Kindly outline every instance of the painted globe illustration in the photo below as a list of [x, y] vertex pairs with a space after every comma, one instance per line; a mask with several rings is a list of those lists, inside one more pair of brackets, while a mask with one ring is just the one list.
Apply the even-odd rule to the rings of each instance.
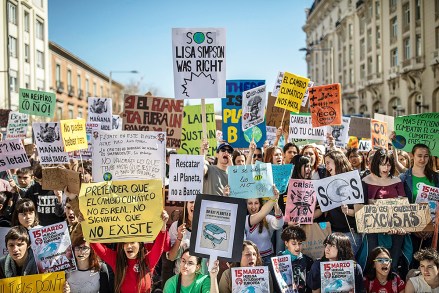
[[245, 131], [244, 132], [244, 137], [247, 142], [250, 142], [252, 139], [252, 134], [256, 143], [260, 141], [262, 138], [262, 133], [261, 129], [257, 126], [253, 126], [255, 127], [248, 129]]
[[200, 44], [204, 42], [205, 38], [205, 37], [204, 33], [200, 32], [196, 32], [193, 36], [193, 41], [194, 39], [195, 43]]
[[108, 172], [107, 172], [103, 174], [103, 177], [104, 181], [111, 181], [112, 179], [112, 174]]
[[394, 140], [392, 140], [392, 144], [393, 144], [395, 148], [400, 149], [404, 148], [406, 144], [406, 138], [400, 135], [396, 135]]

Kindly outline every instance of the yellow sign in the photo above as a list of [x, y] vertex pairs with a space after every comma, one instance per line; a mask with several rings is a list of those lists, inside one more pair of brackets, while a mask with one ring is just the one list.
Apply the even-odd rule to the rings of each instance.
[[285, 72], [275, 105], [276, 107], [283, 108], [287, 110], [295, 113], [299, 113], [303, 98], [308, 86], [310, 80], [307, 78], [295, 75], [291, 73]]
[[134, 241], [132, 242], [152, 242], [156, 237], [160, 231], [163, 223], [161, 219], [161, 214], [163, 209], [162, 188], [162, 180], [156, 179], [152, 180], [114, 181], [95, 183], [82, 184], [79, 196], [79, 208], [85, 220], [81, 223], [84, 237], [87, 241], [105, 243]]
[[85, 119], [71, 119], [67, 120], [60, 120], [61, 125], [61, 129], [63, 142], [65, 148], [65, 152], [69, 152], [77, 150], [85, 149], [89, 148], [88, 147], [86, 132]]
[[62, 293], [65, 282], [65, 274], [64, 270], [59, 272], [32, 275], [17, 277], [10, 278], [0, 279], [0, 292], [4, 293], [27, 292], [41, 292]]

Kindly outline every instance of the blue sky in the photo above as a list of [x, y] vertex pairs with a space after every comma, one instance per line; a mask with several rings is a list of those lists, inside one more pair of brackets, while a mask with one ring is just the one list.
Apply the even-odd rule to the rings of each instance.
[[297, 49], [304, 47], [306, 36], [302, 29], [305, 22], [305, 9], [312, 5], [313, 0], [240, 0], [203, 1], [193, 0], [180, 1], [168, 0], [126, 0], [122, 1], [110, 0], [49, 0], [49, 39], [55, 42], [107, 75], [110, 71], [123, 70], [138, 70], [139, 74], [114, 73], [113, 78], [122, 83], [141, 82], [143, 90], [155, 89], [158, 96], [173, 97], [172, 32], [173, 27], [191, 27], [195, 28], [210, 27], [224, 27], [227, 31], [226, 59], [227, 65], [227, 79], [265, 79], [271, 92], [278, 71], [288, 71], [299, 75], [306, 76], [305, 54]]

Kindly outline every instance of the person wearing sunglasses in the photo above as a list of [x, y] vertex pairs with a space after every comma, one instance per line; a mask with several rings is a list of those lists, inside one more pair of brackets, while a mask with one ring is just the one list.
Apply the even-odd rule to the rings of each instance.
[[[224, 191], [228, 184], [228, 179], [227, 170], [228, 166], [233, 166], [233, 162], [232, 155], [234, 151], [232, 146], [226, 142], [224, 142], [218, 146], [216, 151], [217, 165], [204, 164], [204, 174], [203, 193], [206, 194], [224, 196]], [[207, 141], [204, 141], [202, 148], [205, 150], [209, 149]]]
[[420, 275], [413, 277], [409, 278], [405, 290], [406, 293], [423, 292], [439, 292], [439, 252], [432, 248], [426, 248], [428, 249], [423, 249], [415, 253], [414, 258], [420, 263], [419, 267]]
[[366, 269], [364, 273], [364, 285], [367, 293], [377, 293], [381, 292], [396, 293], [404, 292], [405, 282], [397, 274], [393, 272], [392, 267], [392, 259], [389, 252], [386, 248], [382, 247], [375, 247], [369, 255], [367, 261]]

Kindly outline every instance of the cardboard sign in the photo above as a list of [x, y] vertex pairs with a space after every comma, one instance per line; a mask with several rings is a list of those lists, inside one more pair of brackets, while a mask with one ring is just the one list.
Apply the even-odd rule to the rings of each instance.
[[[265, 84], [265, 80], [227, 80], [226, 89], [227, 89], [226, 98], [221, 99], [222, 101], [222, 125], [223, 137], [233, 148], [248, 148], [252, 134], [257, 145], [257, 146], [262, 147], [266, 136], [265, 134], [264, 123], [255, 127], [255, 129], [244, 132], [242, 129], [242, 102], [243, 100], [242, 93], [251, 89]], [[250, 132], [250, 136], [245, 134]], [[258, 135], [259, 132], [262, 135]]]
[[264, 266], [257, 267], [243, 267], [231, 268], [232, 284], [232, 293], [251, 292], [266, 293], [270, 293], [269, 276], [269, 272], [268, 267]]
[[395, 118], [395, 125], [396, 139], [392, 143], [397, 149], [401, 149], [407, 152], [411, 152], [414, 145], [419, 143], [427, 145], [430, 149], [432, 156], [439, 156], [439, 113], [425, 113], [416, 115], [400, 116]]
[[35, 91], [19, 88], [19, 112], [33, 115], [38, 116], [42, 116], [52, 118], [54, 117], [54, 113], [56, 101], [56, 94], [52, 93], [40, 91]]
[[[8, 250], [5, 241], [0, 241], [0, 257], [8, 254]], [[0, 227], [0, 239], [5, 239], [6, 235], [9, 231], [12, 228], [8, 227]], [[1, 289], [0, 291], [1, 293]]]
[[0, 141], [0, 171], [5, 171], [11, 169], [16, 169], [20, 168], [29, 167], [30, 163], [27, 156], [23, 145], [21, 139], [14, 139], [12, 140], [8, 140]]
[[62, 293], [64, 292], [63, 288], [65, 283], [65, 271], [60, 271], [60, 272], [41, 274], [30, 275], [17, 277], [0, 279], [0, 292], [5, 293], [30, 292], [39, 292]]
[[253, 165], [228, 166], [227, 170], [228, 176], [228, 181], [230, 188], [230, 197], [247, 198], [260, 198], [270, 196], [273, 194], [273, 176], [271, 163], [261, 163]]
[[287, 196], [287, 200], [285, 212], [285, 222], [293, 222], [301, 224], [312, 224], [316, 202], [316, 196], [312, 181], [313, 180], [290, 179]]
[[98, 137], [93, 140], [93, 179], [97, 182], [115, 180], [144, 179], [163, 179], [165, 176], [165, 135], [163, 132], [143, 131], [100, 131]]
[[424, 204], [408, 204], [404, 205], [366, 205], [355, 214], [358, 233], [387, 233], [389, 230], [397, 228], [402, 228], [407, 232], [433, 231], [432, 219], [431, 218], [429, 206]]
[[[275, 106], [275, 105], [277, 98], [274, 96], [269, 91], [268, 96], [268, 98], [266, 116], [266, 120], [267, 126], [271, 126], [276, 128], [276, 129], [280, 127], [282, 123], [283, 130], [286, 132], [289, 130], [289, 123], [288, 118], [284, 118], [283, 122], [282, 122], [282, 118], [284, 110], [284, 109]], [[285, 117], [288, 117], [290, 111], [286, 111]]]
[[[201, 105], [195, 105], [191, 106], [184, 106], [184, 113], [181, 141], [181, 145], [177, 152], [179, 154], [185, 154], [200, 155], [200, 147], [202, 143], [203, 135], [202, 124], [204, 119], [201, 113]], [[214, 105], [212, 104], [205, 105], [206, 111], [206, 133], [209, 144], [208, 156], [211, 156], [215, 154], [217, 145], [216, 138], [216, 129], [214, 109]]]
[[288, 72], [285, 72], [283, 78], [281, 86], [276, 102], [275, 106], [285, 109], [292, 112], [297, 113], [300, 111], [301, 104], [309, 82], [310, 80], [307, 78], [298, 76]]
[[13, 111], [9, 112], [9, 122], [8, 120], [6, 139], [13, 139], [18, 138], [22, 139], [26, 138], [27, 132], [28, 122], [29, 118], [28, 114], [23, 114], [18, 112], [14, 112]]
[[354, 273], [355, 265], [353, 260], [345, 260], [343, 261], [334, 261], [322, 262], [320, 263], [321, 281], [321, 292], [355, 292], [355, 275]]
[[341, 125], [342, 123], [341, 85], [339, 83], [327, 85], [316, 86], [309, 89], [310, 101], [310, 110], [312, 119], [312, 123], [313, 127], [317, 127], [329, 125]]
[[166, 146], [169, 148], [179, 148], [181, 143], [182, 125], [184, 100], [169, 99], [156, 97], [146, 96], [125, 95], [125, 102], [123, 120], [124, 130], [153, 131], [161, 131], [166, 132]]
[[40, 160], [40, 164], [69, 164], [69, 158], [68, 154], [64, 150], [64, 146], [61, 137], [60, 124], [57, 122], [51, 122], [49, 123], [33, 123], [32, 126], [38, 153]]
[[349, 136], [354, 136], [358, 138], [367, 138], [371, 137], [371, 119], [367, 118], [351, 116], [349, 132]]
[[379, 148], [388, 149], [388, 140], [387, 127], [387, 123], [373, 119], [371, 121], [371, 136], [372, 148]]
[[273, 268], [275, 278], [278, 285], [282, 292], [293, 293], [295, 292], [293, 288], [293, 284], [292, 275], [293, 275], [291, 263], [291, 255], [283, 255], [281, 256], [271, 257], [271, 261]]
[[310, 88], [314, 86], [314, 82], [313, 81], [309, 81], [308, 86], [304, 95], [304, 98], [303, 98], [301, 107], [305, 107], [307, 103], [309, 96], [309, 92]]
[[307, 255], [315, 260], [324, 257], [324, 247], [323, 243], [327, 236], [331, 234], [331, 226], [329, 222], [322, 222], [320, 223], [313, 223], [310, 225], [303, 225], [302, 227], [305, 231], [307, 237], [306, 241], [303, 242], [303, 246], [302, 253]]
[[63, 190], [67, 186], [69, 192], [76, 194], [79, 194], [81, 184], [80, 173], [73, 170], [63, 168], [53, 167], [47, 168], [42, 168], [42, 186], [43, 190]]
[[374, 119], [388, 123], [387, 124], [388, 131], [389, 133], [393, 131], [394, 131], [394, 119], [396, 119], [392, 116], [386, 115], [384, 114], [374, 113]]
[[204, 162], [204, 156], [188, 155], [177, 155], [173, 154], [170, 155], [169, 176], [169, 183], [168, 200], [179, 201], [194, 201], [197, 194], [201, 194], [203, 190]]
[[174, 91], [176, 99], [225, 98], [226, 92], [226, 30], [223, 28], [172, 28], [172, 43], [174, 78]]
[[265, 109], [267, 101], [266, 90], [266, 85], [262, 85], [258, 87], [247, 91], [242, 92], [242, 126], [243, 132], [261, 123], [265, 120]]
[[121, 115], [112, 115], [112, 130], [123, 130], [122, 124], [122, 120], [120, 116]]
[[62, 137], [65, 151], [69, 152], [77, 150], [86, 149], [88, 148], [86, 130], [86, 125], [84, 119], [71, 119], [67, 120], [60, 120]]
[[0, 127], [7, 127], [9, 119], [9, 113], [13, 110], [7, 109], [0, 109]]
[[358, 170], [354, 170], [349, 172], [344, 173], [317, 180], [313, 180], [314, 189], [315, 189], [318, 202], [319, 202], [321, 211], [325, 212], [333, 209], [339, 207], [344, 204], [357, 204], [355, 203], [364, 204], [364, 196], [361, 179]]
[[306, 139], [321, 140], [321, 141], [326, 140], [327, 127], [321, 127], [313, 128], [311, 121], [311, 117], [310, 114], [291, 114], [290, 117], [289, 140], [294, 138], [301, 139]]
[[278, 94], [279, 93], [282, 82], [284, 76], [284, 72], [282, 72], [280, 71], [277, 76], [272, 93], [271, 94], [272, 96], [277, 98]]
[[81, 223], [84, 237], [89, 242], [107, 243], [132, 241], [133, 242], [153, 242], [160, 231], [163, 224], [161, 218], [161, 214], [163, 209], [162, 186], [162, 180], [137, 180], [135, 181], [119, 181], [96, 183], [86, 183], [82, 184], [79, 196], [79, 204], [81, 212], [86, 219]]
[[31, 245], [39, 273], [44, 273], [60, 271], [72, 271], [76, 270], [75, 256], [74, 256], [67, 224], [66, 221], [39, 228], [34, 228], [29, 231], [30, 241], [31, 239]]
[[282, 165], [272, 165], [272, 170], [274, 183], [280, 194], [282, 194], [286, 191], [288, 184], [289, 180], [291, 176], [294, 165], [290, 164], [286, 164]]
[[342, 125], [333, 125], [327, 126], [327, 132], [331, 134], [333, 136], [334, 140], [335, 146], [344, 148], [349, 141], [349, 134], [348, 136], [349, 130], [350, 118], [348, 117], [342, 117]]
[[432, 221], [434, 222], [434, 221], [436, 217], [436, 211], [438, 207], [439, 203], [439, 188], [430, 186], [423, 183], [420, 183], [419, 187], [418, 188], [418, 195], [415, 202], [418, 203], [425, 203], [429, 204]]
[[112, 130], [112, 99], [107, 98], [88, 97], [88, 118], [87, 122], [101, 122], [101, 130]]

